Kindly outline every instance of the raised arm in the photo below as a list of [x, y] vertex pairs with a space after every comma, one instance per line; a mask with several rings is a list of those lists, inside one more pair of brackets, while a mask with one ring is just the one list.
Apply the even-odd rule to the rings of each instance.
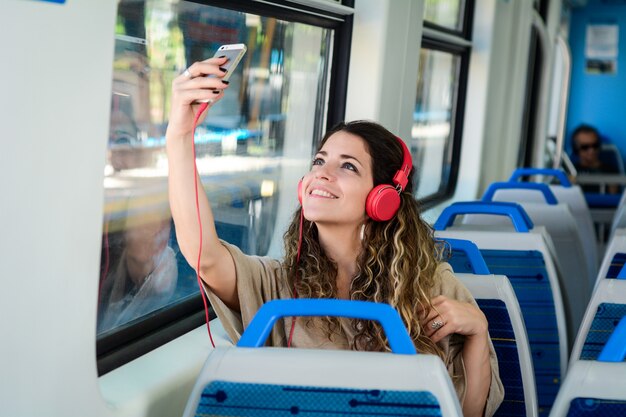
[[[196, 190], [194, 190], [194, 158], [192, 146], [193, 140], [192, 133], [194, 120], [201, 104], [193, 104], [197, 100], [211, 100], [205, 113], [209, 111], [212, 105], [221, 99], [228, 85], [220, 79], [226, 74], [219, 68], [228, 60], [224, 58], [213, 58], [205, 61], [195, 63], [173, 81], [170, 116], [166, 136], [166, 146], [169, 169], [169, 200], [172, 214], [176, 229], [176, 236], [183, 255], [192, 267], [197, 268], [200, 243], [199, 228], [196, 206]], [[236, 272], [233, 260], [226, 248], [218, 240], [211, 207], [199, 177], [197, 189], [202, 227], [202, 249], [199, 272], [202, 279], [221, 300], [232, 309], [239, 310], [239, 304], [236, 285]], [[217, 77], [204, 77], [208, 74], [212, 74]]]

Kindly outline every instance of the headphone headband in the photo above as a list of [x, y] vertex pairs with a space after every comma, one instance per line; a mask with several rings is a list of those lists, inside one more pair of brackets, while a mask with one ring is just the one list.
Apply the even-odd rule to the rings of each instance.
[[411, 154], [408, 148], [402, 139], [396, 136], [396, 140], [397, 139], [401, 145], [403, 152], [403, 160], [401, 168], [396, 172], [393, 179], [393, 183], [400, 187], [400, 191], [404, 190], [408, 182], [408, 178], [412, 169], [412, 159]]

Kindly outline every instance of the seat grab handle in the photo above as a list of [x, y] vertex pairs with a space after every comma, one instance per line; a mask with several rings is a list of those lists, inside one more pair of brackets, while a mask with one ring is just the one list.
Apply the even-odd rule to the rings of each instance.
[[262, 347], [270, 333], [275, 323], [279, 318], [297, 316], [301, 317], [308, 316], [330, 316], [374, 320], [380, 323], [387, 337], [392, 353], [399, 354], [416, 354], [415, 348], [397, 311], [388, 304], [362, 301], [331, 299], [293, 299], [289, 300], [273, 300], [266, 303], [260, 308], [244, 332], [237, 344], [238, 347]]
[[456, 202], [445, 208], [437, 220], [434, 225], [434, 230], [441, 231], [452, 225], [456, 216], [468, 214], [480, 214], [508, 216], [511, 220], [514, 227], [517, 232], [529, 232], [534, 226], [532, 221], [520, 204], [511, 202]]

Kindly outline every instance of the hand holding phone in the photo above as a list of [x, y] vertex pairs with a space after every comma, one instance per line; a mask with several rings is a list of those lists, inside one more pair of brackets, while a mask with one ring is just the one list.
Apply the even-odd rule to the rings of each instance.
[[[229, 44], [220, 46], [213, 56], [214, 58], [226, 56], [228, 60], [224, 65], [220, 66], [228, 71], [226, 73], [222, 78], [223, 81], [228, 81], [231, 75], [234, 71], [247, 50], [247, 47], [243, 44]], [[208, 99], [206, 100], [199, 100], [196, 102], [212, 102]], [[207, 75], [207, 77], [215, 77], [215, 75]]]

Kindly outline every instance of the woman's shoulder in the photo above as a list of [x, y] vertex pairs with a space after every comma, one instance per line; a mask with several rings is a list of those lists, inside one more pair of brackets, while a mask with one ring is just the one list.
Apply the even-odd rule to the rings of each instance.
[[462, 282], [456, 277], [450, 264], [446, 262], [439, 262], [435, 271], [435, 284], [433, 290], [433, 296], [441, 295], [461, 301], [468, 301], [473, 300], [472, 295]]

